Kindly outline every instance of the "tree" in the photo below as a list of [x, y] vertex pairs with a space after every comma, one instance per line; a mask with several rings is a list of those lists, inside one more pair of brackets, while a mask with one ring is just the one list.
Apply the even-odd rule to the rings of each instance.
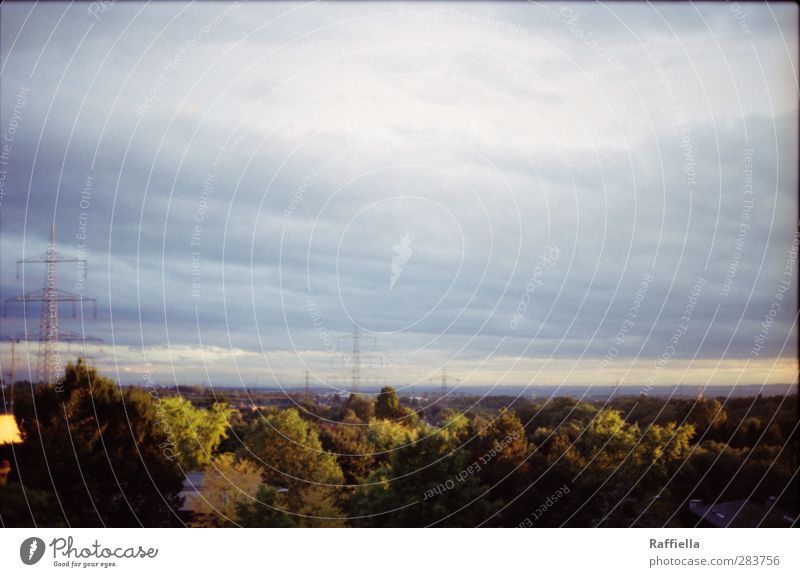
[[648, 427], [641, 439], [643, 457], [653, 472], [650, 477], [650, 481], [663, 482], [674, 472], [675, 466], [682, 463], [687, 457], [691, 450], [691, 440], [695, 433], [694, 425], [687, 423], [677, 427], [675, 422], [663, 426], [655, 425]]
[[[736, 475], [742, 462], [747, 458], [749, 450], [745, 448], [741, 449], [735, 449], [725, 444], [709, 441], [697, 446], [677, 473], [676, 477], [671, 484], [671, 488], [675, 497], [681, 500], [692, 498], [714, 501], [718, 499], [723, 501], [741, 498], [748, 494], [746, 488], [741, 488], [735, 483], [728, 484]], [[725, 492], [721, 489], [728, 486]]]
[[394, 388], [388, 386], [382, 388], [376, 400], [374, 412], [377, 419], [392, 420], [398, 419], [405, 415]]
[[693, 424], [696, 431], [694, 442], [700, 442], [704, 440], [722, 440], [716, 438], [716, 434], [724, 425], [727, 421], [727, 411], [717, 398], [710, 399], [701, 395], [694, 401], [684, 401], [680, 403], [680, 407], [686, 413], [686, 422]]
[[334, 456], [324, 451], [315, 428], [309, 423], [303, 420], [295, 409], [280, 410], [271, 408], [256, 422], [246, 434], [242, 456], [253, 459], [262, 470], [264, 481], [276, 487], [284, 487], [289, 489], [288, 501], [292, 511], [298, 511], [303, 504], [304, 486], [311, 484], [335, 485], [343, 482], [343, 473]]
[[245, 460], [236, 460], [233, 454], [221, 454], [214, 458], [212, 462], [205, 467], [205, 474], [198, 495], [189, 498], [187, 505], [196, 515], [191, 525], [201, 527], [227, 527], [237, 524], [238, 507], [254, 497], [261, 484], [262, 477], [260, 468], [251, 461]]
[[481, 479], [492, 487], [514, 472], [511, 482], [507, 479], [501, 488], [503, 493], [508, 497], [513, 497], [516, 493], [516, 485], [513, 481], [521, 479], [527, 472], [527, 460], [531, 452], [524, 428], [518, 417], [511, 411], [503, 409], [498, 414], [490, 423], [484, 425], [481, 420], [474, 421], [472, 432], [475, 439], [471, 444], [472, 459], [482, 462]]
[[534, 508], [558, 487], [567, 484], [572, 507], [554, 507], [538, 524], [542, 526], [558, 526], [565, 523], [570, 526], [594, 526], [599, 525], [626, 526], [640, 519], [640, 515], [652, 500], [667, 497], [662, 490], [664, 483], [688, 455], [694, 430], [690, 424], [678, 427], [674, 424], [648, 426], [643, 433], [637, 423], [627, 423], [618, 410], [600, 410], [587, 424], [571, 422], [551, 432], [552, 441], [546, 442], [546, 465], [548, 472], [531, 490], [525, 493], [526, 508]]
[[449, 443], [455, 446], [461, 445], [469, 437], [469, 419], [463, 413], [448, 409], [441, 412], [437, 421], [437, 426], [439, 429], [439, 433], [445, 437]]
[[349, 410], [355, 414], [361, 422], [367, 422], [375, 415], [375, 407], [373, 402], [359, 395], [352, 393], [349, 398], [344, 408], [345, 413]]
[[230, 418], [234, 411], [225, 404], [214, 403], [210, 410], [195, 408], [191, 402], [181, 397], [172, 397], [158, 400], [157, 407], [159, 415], [165, 428], [175, 444], [175, 458], [184, 470], [189, 471], [199, 469], [211, 463], [212, 455], [227, 434]]
[[372, 419], [366, 429], [365, 436], [372, 456], [376, 465], [380, 465], [388, 463], [394, 451], [413, 442], [417, 437], [417, 431], [408, 429], [396, 422]]
[[250, 528], [268, 527], [277, 528], [286, 528], [296, 526], [290, 516], [282, 510], [277, 507], [278, 494], [275, 488], [262, 483], [257, 490], [254, 501], [238, 503], [236, 507], [236, 516], [241, 527]]
[[369, 484], [357, 491], [351, 502], [351, 510], [358, 518], [358, 525], [383, 527], [387, 526], [414, 527], [433, 525], [465, 527], [474, 526], [488, 519], [498, 504], [483, 494], [487, 489], [480, 481], [479, 476], [468, 468], [473, 466], [468, 451], [454, 447], [451, 438], [439, 431], [426, 431], [419, 440], [403, 446], [392, 452], [390, 465], [377, 469], [369, 479]]
[[277, 528], [300, 527], [341, 527], [345, 525], [342, 512], [333, 504], [334, 498], [330, 488], [318, 486], [307, 487], [303, 489], [304, 493], [303, 503], [299, 510], [292, 514], [288, 513], [287, 504], [289, 500], [289, 491], [285, 490], [279, 491], [266, 484], [261, 484], [254, 499], [237, 505], [237, 516], [240, 526], [249, 528], [264, 527]]
[[541, 426], [556, 428], [566, 424], [571, 421], [580, 422], [587, 422], [592, 419], [597, 412], [597, 408], [592, 404], [567, 397], [554, 397], [549, 399], [543, 404], [528, 408], [521, 412], [521, 419], [534, 429]]
[[[338, 505], [339, 497], [337, 493], [337, 488], [319, 485], [306, 485], [300, 489], [301, 495], [299, 508], [295, 511], [298, 515], [293, 518], [297, 527], [321, 527], [334, 528], [346, 526], [346, 518]], [[288, 495], [289, 499], [291, 502], [291, 495]]]
[[23, 487], [18, 483], [14, 482], [0, 488], [0, 524], [4, 527], [66, 527], [63, 516], [53, 493], [49, 491], [34, 489], [27, 485]]
[[71, 526], [165, 526], [179, 524], [178, 510], [183, 477], [177, 464], [168, 450], [169, 440], [161, 425], [151, 396], [141, 389], [122, 388], [81, 361], [67, 366], [64, 382], [57, 386], [42, 386], [34, 390], [30, 405], [22, 407], [20, 422], [25, 442], [18, 449], [20, 482], [26, 486], [54, 492], [65, 522]]
[[349, 484], [357, 484], [367, 477], [374, 465], [375, 460], [364, 425], [341, 423], [336, 425], [323, 427], [320, 431], [320, 439], [325, 450], [335, 455], [344, 475], [344, 481]]

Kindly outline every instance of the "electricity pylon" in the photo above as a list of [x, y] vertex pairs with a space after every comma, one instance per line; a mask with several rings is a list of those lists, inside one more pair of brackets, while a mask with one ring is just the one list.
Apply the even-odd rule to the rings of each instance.
[[83, 304], [91, 302], [93, 306], [93, 318], [97, 317], [97, 304], [95, 299], [64, 291], [58, 289], [57, 262], [70, 262], [79, 263], [80, 268], [87, 269], [87, 260], [63, 256], [56, 251], [55, 224], [51, 228], [50, 241], [47, 251], [42, 255], [17, 261], [17, 279], [20, 275], [20, 265], [39, 263], [45, 263], [44, 288], [23, 295], [6, 299], [3, 308], [3, 315], [7, 316], [7, 303], [23, 303], [23, 307], [32, 302], [41, 302], [42, 306], [38, 333], [30, 336], [26, 331], [22, 337], [13, 337], [17, 340], [39, 341], [36, 378], [39, 383], [54, 384], [63, 370], [58, 355], [58, 342], [96, 342], [101, 340], [74, 332], [60, 330], [59, 307], [62, 302], [72, 302], [72, 317], [76, 318], [78, 302], [83, 310]]
[[344, 340], [352, 340], [352, 355], [351, 384], [351, 392], [356, 393], [360, 392], [361, 378], [361, 343], [362, 339], [369, 339], [376, 347], [376, 340], [372, 337], [365, 337], [361, 335], [358, 323], [354, 323], [354, 327], [352, 335], [338, 337], [337, 342]]
[[[446, 365], [442, 365], [441, 382], [441, 394], [443, 397], [447, 395], [448, 389], [448, 378], [446, 369]], [[458, 384], [460, 384], [460, 379], [456, 378], [450, 378], [450, 382], [454, 381]]]

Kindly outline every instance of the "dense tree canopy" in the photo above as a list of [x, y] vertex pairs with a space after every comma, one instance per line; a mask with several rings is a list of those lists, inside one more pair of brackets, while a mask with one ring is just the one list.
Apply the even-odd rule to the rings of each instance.
[[65, 522], [72, 526], [157, 526], [177, 523], [183, 475], [171, 452], [167, 434], [159, 422], [157, 411], [151, 396], [141, 389], [120, 387], [114, 382], [97, 374], [96, 370], [79, 361], [67, 366], [63, 384], [37, 388], [25, 401], [17, 403], [18, 417], [25, 441], [19, 450], [19, 479], [24, 486], [51, 491]]
[[[797, 397], [655, 399], [644, 395], [593, 402], [566, 397], [538, 400], [503, 397], [437, 399], [428, 403], [400, 398], [392, 387], [384, 387], [374, 402], [362, 395], [302, 401], [297, 409], [272, 407], [259, 411], [238, 411], [214, 402], [199, 388], [187, 392], [193, 400], [154, 389], [121, 387], [81, 362], [69, 364], [58, 386], [24, 385], [17, 388], [16, 416], [25, 441], [0, 456], [13, 459], [14, 469], [0, 495], [0, 522], [13, 526], [165, 526], [186, 524], [215, 527], [462, 526], [655, 526], [691, 526], [700, 522], [687, 511], [690, 500], [768, 503], [791, 515], [799, 514]], [[203, 470], [198, 493], [181, 503], [184, 474], [191, 469]], [[762, 525], [781, 524], [780, 514], [764, 518]]]

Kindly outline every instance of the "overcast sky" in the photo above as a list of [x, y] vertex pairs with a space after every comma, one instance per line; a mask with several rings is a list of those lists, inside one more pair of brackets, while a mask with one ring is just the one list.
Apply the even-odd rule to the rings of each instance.
[[[92, 351], [103, 371], [125, 382], [163, 382], [293, 384], [309, 369], [314, 382], [346, 385], [352, 342], [338, 338], [361, 326], [364, 380], [399, 385], [429, 382], [446, 362], [450, 376], [466, 384], [708, 384], [791, 382], [796, 378], [798, 119], [797, 6], [787, 4], [508, 4], [290, 3], [30, 4], [19, 2], [2, 5], [2, 262], [2, 299], [42, 287], [43, 268], [29, 265], [16, 281], [15, 260], [43, 253], [54, 221], [61, 254], [85, 250], [90, 271], [84, 288], [72, 263], [59, 268], [60, 288], [98, 299], [98, 319], [74, 319], [62, 308], [62, 328], [103, 338], [103, 346]], [[22, 308], [10, 305], [1, 335], [23, 332]], [[19, 350], [17, 365], [35, 364], [36, 347]], [[28, 330], [38, 330], [39, 307], [30, 306]]]

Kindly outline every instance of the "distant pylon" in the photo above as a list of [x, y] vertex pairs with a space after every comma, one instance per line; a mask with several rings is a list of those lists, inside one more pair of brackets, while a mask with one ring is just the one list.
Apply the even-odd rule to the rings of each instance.
[[307, 369], [305, 372], [305, 400], [308, 401], [310, 396], [309, 393], [309, 372]]
[[351, 380], [352, 390], [357, 393], [360, 389], [360, 366], [361, 362], [360, 357], [360, 331], [357, 323], [354, 327], [352, 342], [353, 340], [352, 359], [353, 364], [352, 371], [352, 376]]
[[[448, 389], [448, 377], [446, 369], [446, 365], [442, 365], [441, 382], [441, 395], [443, 396], [447, 395]], [[454, 380], [460, 384], [460, 379], [452, 379], [451, 377], [450, 381]], [[428, 380], [433, 381], [433, 378]]]
[[[32, 338], [27, 337], [23, 340], [35, 340], [39, 342], [39, 350], [37, 360], [37, 382], [51, 384], [57, 382], [62, 369], [58, 353], [59, 340], [68, 341], [99, 341], [99, 339], [76, 334], [70, 331], [61, 333], [59, 323], [59, 302], [72, 302], [74, 318], [76, 314], [76, 303], [91, 302], [93, 306], [93, 317], [97, 315], [96, 300], [81, 295], [58, 290], [57, 262], [72, 262], [81, 263], [82, 269], [86, 270], [87, 260], [62, 256], [56, 250], [55, 224], [51, 225], [50, 241], [46, 254], [17, 261], [17, 274], [18, 278], [20, 264], [33, 263], [46, 263], [43, 290], [32, 292], [5, 300], [4, 305], [11, 302], [41, 302], [42, 306], [38, 333]], [[6, 311], [4, 306], [4, 316]]]
[[361, 340], [365, 338], [371, 339], [374, 347], [375, 341], [374, 337], [363, 337], [360, 332], [360, 329], [356, 321], [352, 335], [339, 337], [337, 340], [346, 339], [352, 339], [352, 367], [350, 376], [351, 380], [351, 392], [356, 393], [360, 392], [361, 378]]

